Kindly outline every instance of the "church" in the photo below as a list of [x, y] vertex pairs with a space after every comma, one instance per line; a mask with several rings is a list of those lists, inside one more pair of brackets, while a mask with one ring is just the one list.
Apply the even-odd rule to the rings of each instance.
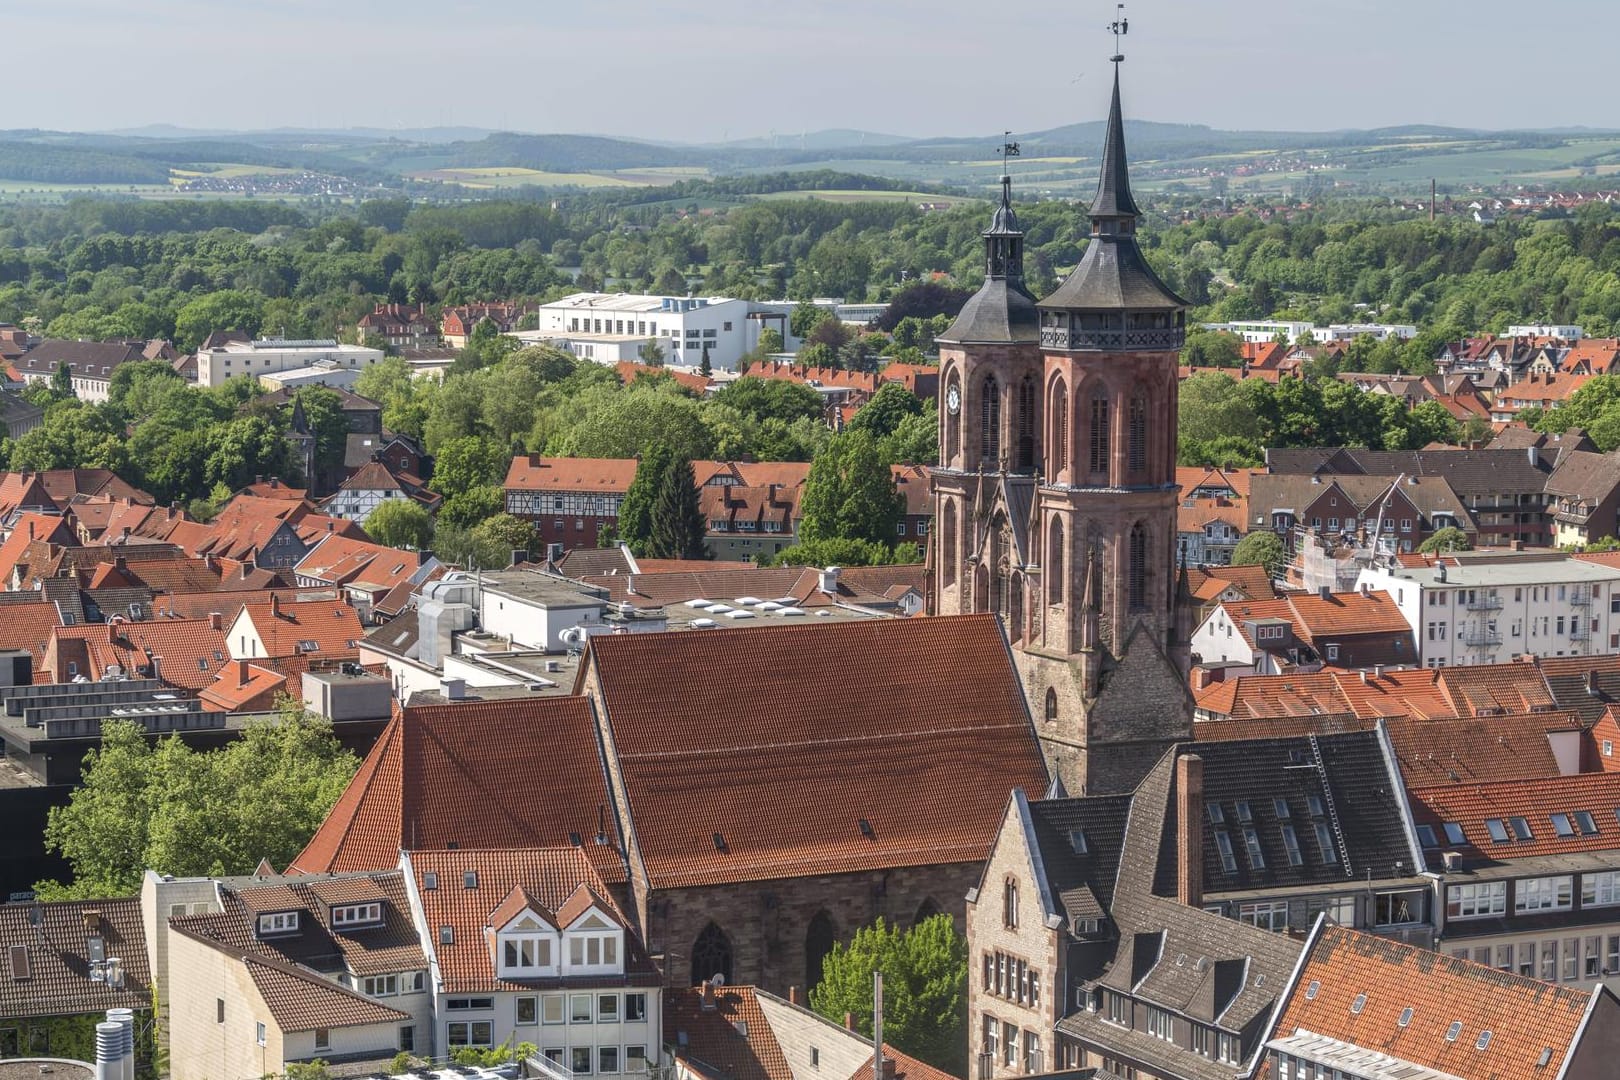
[[1188, 304], [1158, 278], [1137, 243], [1139, 210], [1130, 190], [1117, 57], [1098, 188], [1090, 205], [1091, 239], [1078, 266], [1051, 295], [1037, 302], [1023, 279], [1023, 243], [1005, 175], [1001, 203], [984, 235], [986, 279], [938, 342], [940, 353], [940, 466], [931, 473], [936, 520], [929, 583], [930, 614], [996, 613], [1013, 650], [1050, 772], [1069, 795], [1129, 792], [1173, 743], [1191, 737], [1192, 702], [1186, 683], [1194, 608], [1175, 563], [1178, 369]]

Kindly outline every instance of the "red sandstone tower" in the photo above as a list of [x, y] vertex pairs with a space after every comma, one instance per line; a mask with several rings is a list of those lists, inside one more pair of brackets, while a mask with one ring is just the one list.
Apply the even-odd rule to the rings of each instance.
[[1023, 244], [1004, 175], [1002, 200], [984, 236], [987, 280], [940, 338], [940, 468], [934, 472], [935, 518], [931, 598], [934, 613], [995, 611], [1003, 620], [1052, 772], [1070, 794], [1129, 791], [1172, 742], [1190, 737], [1191, 700], [1185, 683], [1192, 610], [1175, 568], [1177, 377], [1187, 304], [1156, 276], [1136, 242], [1138, 210], [1130, 191], [1116, 57], [1115, 78], [1098, 189], [1090, 207], [1091, 239], [1079, 265], [1052, 295], [1037, 303], [1023, 284]]

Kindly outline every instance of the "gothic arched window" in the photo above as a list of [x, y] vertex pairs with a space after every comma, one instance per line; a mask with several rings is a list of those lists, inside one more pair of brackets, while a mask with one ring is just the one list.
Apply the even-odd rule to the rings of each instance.
[[1018, 893], [1019, 889], [1017, 879], [1009, 876], [1004, 882], [1004, 926], [1008, 928], [1016, 928], [1018, 924]]
[[1033, 376], [1027, 376], [1020, 382], [1017, 410], [1017, 468], [1021, 470], [1033, 469], [1035, 461], [1035, 431], [1037, 406], [1037, 388]]
[[1089, 431], [1089, 473], [1108, 473], [1110, 452], [1110, 401], [1104, 393], [1098, 393], [1092, 397], [1090, 404]]
[[691, 965], [691, 984], [696, 985], [718, 974], [727, 985], [733, 981], [733, 954], [730, 940], [714, 921], [710, 921], [699, 934], [693, 946]]
[[1128, 608], [1133, 611], [1141, 611], [1147, 609], [1146, 580], [1147, 542], [1146, 529], [1139, 523], [1132, 527], [1129, 536], [1128, 569]]
[[983, 382], [981, 392], [981, 414], [980, 447], [981, 467], [995, 467], [1000, 458], [1001, 441], [1000, 424], [1000, 395], [998, 383], [994, 375], [988, 375]]
[[1058, 717], [1058, 702], [1055, 688], [1049, 687], [1045, 695], [1044, 718], [1047, 723], [1055, 723]]
[[1128, 468], [1133, 472], [1139, 472], [1147, 468], [1147, 410], [1145, 400], [1142, 396], [1134, 396], [1129, 400], [1128, 415]]
[[1054, 383], [1051, 408], [1052, 432], [1050, 445], [1052, 449], [1051, 462], [1048, 479], [1055, 480], [1061, 473], [1069, 468], [1069, 414], [1066, 384], [1060, 379]]
[[942, 509], [943, 519], [938, 539], [939, 547], [938, 556], [943, 568], [943, 580], [947, 586], [955, 584], [957, 577], [957, 514], [955, 500], [946, 500]]
[[813, 917], [808, 926], [805, 940], [806, 988], [815, 988], [822, 981], [824, 958], [832, 952], [835, 941], [835, 929], [830, 915], [823, 909]]
[[913, 926], [918, 925], [942, 913], [938, 903], [931, 897], [926, 897], [919, 905], [913, 917]]

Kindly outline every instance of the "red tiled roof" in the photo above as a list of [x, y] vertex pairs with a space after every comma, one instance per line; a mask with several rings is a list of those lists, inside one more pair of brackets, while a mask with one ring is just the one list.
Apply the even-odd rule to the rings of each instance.
[[[571, 831], [587, 841], [587, 856], [609, 885], [626, 879], [613, 814], [601, 810], [612, 805], [597, 748], [596, 726], [587, 700], [577, 697], [535, 697], [404, 708], [392, 719], [326, 820], [292, 865], [305, 874], [396, 866], [401, 848], [487, 848], [520, 843], [541, 847], [569, 844]], [[609, 844], [589, 843], [605, 818]]]
[[263, 642], [266, 657], [290, 657], [316, 654], [323, 658], [352, 658], [358, 655], [357, 642], [365, 635], [356, 609], [342, 601], [313, 600], [284, 602], [274, 593], [268, 601], [245, 603], [237, 619], [247, 618]]
[[[883, 1056], [894, 1061], [894, 1080], [959, 1080], [952, 1075], [902, 1052], [886, 1041], [883, 1046]], [[847, 1080], [865, 1080], [872, 1076], [872, 1064], [868, 1061], [856, 1070]]]
[[[1473, 784], [1459, 784], [1411, 789], [1413, 821], [1437, 827], [1446, 821], [1463, 826], [1464, 844], [1447, 843], [1445, 848], [1496, 860], [1587, 851], [1605, 851], [1620, 848], [1620, 825], [1616, 825], [1620, 804], [1620, 773], [1601, 772]], [[1553, 814], [1571, 815], [1573, 834], [1560, 837], [1551, 818]], [[1573, 817], [1579, 810], [1591, 813], [1596, 831], [1584, 836]], [[1509, 819], [1522, 817], [1531, 834], [1530, 839], [1518, 840]], [[1503, 822], [1509, 839], [1495, 842], [1486, 821]]]
[[701, 395], [706, 393], [711, 383], [710, 379], [701, 375], [627, 361], [621, 361], [616, 364], [616, 372], [623, 383], [627, 385], [641, 378], [668, 378], [674, 381], [677, 385]]
[[611, 635], [592, 639], [580, 685], [598, 687], [623, 777], [640, 855], [654, 888], [983, 860], [1010, 790], [1044, 791], [1048, 779], [1007, 648], [993, 616], [973, 615], [657, 635]]
[[[630, 921], [611, 898], [590, 857], [591, 839], [585, 836], [585, 847], [541, 847], [522, 849], [426, 849], [410, 852], [411, 868], [445, 992], [507, 991], [535, 985], [533, 980], [511, 981], [497, 977], [485, 928], [498, 929], [527, 906], [559, 927], [566, 927], [593, 904], [627, 930], [626, 971], [638, 985], [659, 985], [658, 973], [636, 939]], [[452, 926], [453, 943], [440, 942], [437, 927]], [[425, 888], [425, 874], [436, 874], [437, 888]], [[464, 885], [467, 873], [474, 873], [476, 886], [470, 890]]]
[[677, 1056], [688, 1060], [700, 1072], [727, 1080], [793, 1080], [793, 1073], [767, 1018], [750, 986], [724, 986], [713, 989], [713, 1009], [703, 1009], [701, 987], [668, 988], [663, 995], [663, 1020], [665, 1033], [680, 1033], [685, 1039], [677, 1039]]
[[[95, 1013], [111, 1008], [149, 1009], [151, 996], [146, 944], [138, 898], [128, 898], [31, 904], [0, 904], [0, 1014], [13, 1018], [53, 1017]], [[118, 992], [88, 978], [86, 912], [99, 912], [100, 931], [108, 956], [118, 956], [123, 962], [125, 988]], [[12, 969], [11, 947], [25, 947], [29, 970], [26, 979]], [[31, 921], [37, 914], [38, 926]]]
[[67, 665], [70, 661], [78, 664], [78, 673], [94, 680], [104, 677], [111, 665], [117, 664], [128, 674], [158, 661], [158, 677], [174, 686], [199, 691], [212, 684], [218, 672], [229, 662], [224, 630], [215, 628], [209, 620], [174, 620], [55, 627], [51, 632], [43, 665], [50, 669], [57, 683], [71, 680]]
[[78, 542], [64, 518], [50, 514], [26, 512], [19, 516], [10, 534], [0, 546], [0, 587], [9, 587], [13, 571], [24, 561], [24, 557], [30, 546], [37, 541], [53, 544], [70, 545]]
[[1560, 776], [1562, 771], [1548, 736], [1550, 732], [1580, 733], [1583, 727], [1572, 714], [1519, 713], [1510, 715], [1440, 720], [1425, 720], [1403, 717], [1387, 720], [1387, 727], [1406, 785], [1413, 788], [1449, 783], [1484, 783], [1502, 780]]
[[365, 585], [386, 591], [413, 576], [421, 566], [423, 556], [335, 533], [324, 537], [297, 565], [294, 572], [301, 578], [309, 578], [335, 585]]
[[[1590, 992], [1537, 981], [1336, 926], [1327, 926], [1309, 953], [1280, 1016], [1274, 1039], [1308, 1032], [1369, 1049], [1446, 1075], [1491, 1080], [1547, 1080], [1560, 1075], [1590, 1003]], [[1484, 1030], [1493, 1033], [1483, 1050], [1477, 1045]], [[1448, 1039], [1449, 1028], [1460, 1022], [1460, 1032]], [[1551, 1051], [1546, 1064], [1538, 1064], [1544, 1051]], [[1405, 1024], [1400, 1021], [1406, 1009], [1413, 1011]]]
[[212, 685], [204, 688], [198, 696], [208, 711], [233, 712], [266, 708], [273, 704], [275, 696], [285, 688], [288, 680], [284, 674], [252, 664], [244, 659], [225, 666]]
[[637, 464], [636, 459], [559, 458], [530, 455], [514, 457], [504, 482], [505, 490], [569, 491], [625, 493], [633, 480]]

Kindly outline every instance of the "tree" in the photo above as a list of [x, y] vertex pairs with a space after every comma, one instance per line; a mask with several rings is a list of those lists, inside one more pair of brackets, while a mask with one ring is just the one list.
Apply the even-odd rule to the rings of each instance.
[[632, 481], [621, 504], [618, 519], [618, 536], [637, 554], [646, 554], [646, 546], [651, 536], [653, 510], [665, 474], [675, 455], [668, 446], [660, 443], [648, 447], [638, 462]]
[[539, 538], [535, 526], [530, 522], [503, 512], [488, 517], [472, 528], [473, 540], [480, 545], [490, 545], [491, 550], [499, 550], [506, 556], [502, 565], [509, 564], [512, 551], [521, 551], [528, 555], [532, 555]]
[[791, 336], [802, 340], [807, 338], [814, 329], [824, 321], [835, 318], [833, 312], [824, 307], [820, 307], [808, 301], [801, 301], [792, 311], [789, 324]]
[[777, 330], [771, 327], [765, 327], [761, 331], [756, 348], [760, 352], [765, 354], [778, 353], [784, 351], [784, 344], [782, 336]]
[[1256, 531], [1245, 536], [1232, 550], [1231, 565], [1259, 565], [1265, 568], [1269, 576], [1276, 578], [1280, 576], [1286, 559], [1286, 554], [1282, 541], [1275, 533], [1268, 531]]
[[966, 1075], [966, 1039], [967, 945], [948, 914], [938, 914], [903, 932], [880, 917], [874, 925], [857, 930], [849, 944], [835, 943], [832, 951], [823, 961], [822, 982], [810, 990], [810, 1006], [818, 1013], [841, 1024], [846, 1013], [854, 1016], [857, 1031], [871, 1038], [873, 1017], [873, 972], [884, 973], [884, 1040], [904, 1052], [953, 1075]]
[[726, 384], [708, 400], [713, 404], [733, 407], [756, 420], [775, 418], [788, 422], [803, 417], [821, 422], [823, 414], [822, 396], [806, 383], [785, 379], [770, 379], [745, 375]]
[[310, 432], [315, 438], [315, 462], [318, 470], [331, 470], [342, 465], [346, 457], [347, 439], [351, 430], [348, 419], [342, 408], [342, 398], [335, 390], [322, 386], [304, 386], [295, 391], [295, 399], [301, 406]]
[[663, 365], [665, 358], [664, 346], [656, 339], [650, 339], [642, 344], [638, 349], [638, 357], [641, 362], [649, 366], [659, 367]]
[[216, 750], [195, 751], [173, 734], [151, 744], [138, 723], [109, 720], [103, 727], [101, 746], [86, 755], [82, 782], [66, 806], [51, 809], [46, 832], [47, 846], [61, 853], [73, 867], [73, 883], [41, 882], [36, 887], [43, 900], [128, 895], [137, 891], [146, 868], [180, 876], [213, 876], [251, 873], [261, 857], [280, 867], [290, 863], [311, 837], [354, 774], [359, 761], [338, 743], [328, 722], [305, 712], [300, 704], [285, 698], [276, 719], [250, 722], [240, 738]]
[[247, 416], [219, 425], [215, 428], [210, 441], [211, 450], [204, 462], [204, 481], [209, 484], [220, 483], [234, 491], [251, 483], [256, 476], [292, 476], [293, 464], [288, 444], [277, 426], [260, 416]]
[[893, 552], [885, 545], [866, 540], [826, 539], [828, 540], [805, 541], [792, 545], [777, 554], [771, 562], [776, 566], [811, 566], [822, 568], [833, 566], [859, 566], [886, 565], [894, 561]]
[[65, 361], [60, 361], [51, 375], [50, 386], [52, 395], [60, 400], [76, 396], [72, 380], [71, 370]]
[[899, 383], [887, 383], [880, 387], [870, 400], [858, 410], [847, 426], [847, 430], [867, 431], [880, 441], [894, 433], [907, 418], [924, 414], [924, 405], [919, 397]]
[[499, 485], [478, 485], [448, 496], [440, 508], [437, 525], [470, 530], [480, 522], [504, 510], [505, 504], [504, 490]]
[[801, 495], [801, 520], [798, 536], [801, 542], [834, 539], [862, 539], [886, 546], [896, 534], [896, 526], [904, 508], [904, 499], [897, 490], [892, 471], [879, 452], [878, 444], [869, 431], [845, 431], [830, 439], [813, 461]]
[[364, 529], [377, 543], [394, 548], [420, 550], [430, 547], [433, 535], [433, 519], [427, 510], [411, 498], [386, 499], [370, 513], [363, 522]]
[[710, 557], [706, 545], [706, 523], [702, 512], [691, 460], [680, 457], [672, 457], [661, 475], [652, 508], [646, 553], [649, 558], [701, 560]]
[[466, 436], [443, 443], [435, 457], [432, 475], [434, 490], [443, 494], [468, 492], [476, 488], [500, 484], [505, 476], [509, 459], [498, 444], [489, 439], [476, 436]]
[[239, 330], [251, 335], [258, 333], [262, 323], [264, 302], [262, 296], [244, 291], [222, 290], [197, 296], [180, 308], [175, 317], [176, 347], [183, 352], [193, 351], [210, 334], [216, 331]]
[[1434, 553], [1470, 550], [1471, 546], [1468, 535], [1458, 527], [1447, 527], [1437, 531], [1419, 545], [1418, 549], [1419, 553]]

